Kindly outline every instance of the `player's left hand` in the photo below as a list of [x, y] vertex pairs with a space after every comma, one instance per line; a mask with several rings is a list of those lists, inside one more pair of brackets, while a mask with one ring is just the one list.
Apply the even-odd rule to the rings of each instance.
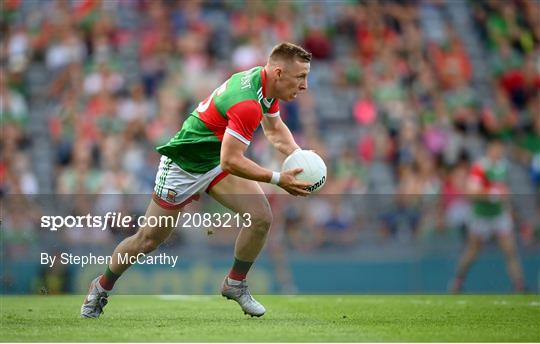
[[304, 170], [301, 168], [297, 168], [281, 172], [280, 179], [278, 185], [290, 194], [296, 196], [303, 196], [303, 197], [307, 196], [311, 193], [305, 189], [311, 185], [310, 183], [298, 180], [295, 176]]

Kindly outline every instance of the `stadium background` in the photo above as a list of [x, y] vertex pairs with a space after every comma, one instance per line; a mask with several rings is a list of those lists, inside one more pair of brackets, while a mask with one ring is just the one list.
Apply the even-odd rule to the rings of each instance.
[[[268, 188], [276, 218], [268, 247], [250, 275], [255, 292], [312, 293], [403, 292], [446, 292], [463, 245], [468, 202], [463, 196], [463, 181], [469, 164], [483, 155], [488, 135], [504, 137], [508, 152], [515, 231], [528, 290], [538, 291], [540, 282], [540, 7], [539, 1], [352, 1], [288, 2], [266, 1], [36, 1], [7, 0], [2, 2], [0, 93], [2, 126], [0, 171], [2, 196], [2, 293], [84, 293], [89, 280], [103, 267], [46, 269], [39, 265], [39, 251], [107, 254], [128, 233], [120, 231], [45, 231], [39, 228], [40, 215], [52, 213], [77, 214], [107, 210], [141, 213], [150, 195], [159, 157], [153, 149], [176, 132], [189, 110], [232, 73], [261, 63], [272, 46], [283, 39], [302, 44], [314, 54], [309, 81], [310, 92], [293, 103], [282, 103], [282, 116], [302, 146], [319, 152], [329, 165], [329, 180], [320, 196], [300, 201]], [[181, 256], [179, 268], [139, 266], [128, 272], [118, 283], [118, 293], [214, 293], [230, 263], [235, 231], [182, 231], [178, 231], [161, 250]], [[468, 292], [511, 292], [502, 255], [491, 241], [470, 273], [465, 287]], [[248, 151], [261, 165], [277, 169], [282, 158], [275, 155], [259, 132]], [[135, 200], [122, 202], [110, 194], [135, 195]], [[203, 201], [189, 211], [215, 208]], [[86, 195], [76, 202], [62, 194]]]

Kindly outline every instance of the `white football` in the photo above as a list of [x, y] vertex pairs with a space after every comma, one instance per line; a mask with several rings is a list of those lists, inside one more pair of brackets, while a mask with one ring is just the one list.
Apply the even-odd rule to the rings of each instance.
[[287, 157], [283, 163], [282, 167], [282, 171], [298, 168], [303, 168], [303, 172], [299, 173], [296, 177], [298, 179], [312, 184], [312, 186], [307, 188], [308, 191], [313, 192], [318, 191], [325, 183], [327, 176], [327, 169], [325, 164], [321, 157], [313, 151], [307, 150], [298, 150]]

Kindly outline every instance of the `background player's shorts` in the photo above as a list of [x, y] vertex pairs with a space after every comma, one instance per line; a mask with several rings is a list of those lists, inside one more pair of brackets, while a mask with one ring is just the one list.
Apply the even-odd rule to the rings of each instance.
[[219, 165], [213, 169], [205, 173], [193, 173], [187, 172], [182, 169], [169, 158], [162, 155], [156, 177], [153, 197], [157, 204], [166, 209], [180, 209], [194, 200], [198, 200], [201, 192], [207, 191], [225, 177], [228, 173], [223, 171]]
[[488, 239], [490, 237], [494, 234], [501, 235], [512, 233], [513, 223], [510, 213], [506, 211], [501, 214], [497, 216], [493, 217], [480, 217], [476, 215], [472, 214], [469, 229], [472, 233], [478, 235], [484, 239]]

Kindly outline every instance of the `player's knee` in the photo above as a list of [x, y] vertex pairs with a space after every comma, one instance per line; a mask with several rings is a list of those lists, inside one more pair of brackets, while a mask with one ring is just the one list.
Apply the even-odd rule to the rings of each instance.
[[502, 246], [501, 249], [503, 253], [506, 257], [508, 259], [513, 258], [515, 255], [516, 257], [516, 251], [515, 247], [512, 246], [514, 245], [509, 244], [508, 245]]
[[273, 220], [273, 216], [270, 210], [268, 209], [263, 210], [265, 211], [261, 211], [256, 213], [252, 215], [252, 229], [256, 232], [262, 234], [266, 234], [270, 228]]
[[158, 240], [154, 238], [146, 238], [143, 242], [141, 246], [142, 246], [142, 249], [143, 253], [149, 253], [155, 250], [160, 246], [161, 242], [161, 240]]
[[141, 233], [138, 237], [137, 239], [138, 245], [139, 250], [143, 253], [147, 253], [151, 252], [155, 250], [159, 247], [162, 242], [162, 240], [161, 239], [146, 233]]
[[482, 238], [477, 236], [471, 236], [469, 240], [469, 250], [475, 252], [473, 253], [478, 253], [478, 251], [480, 251], [482, 247]]

